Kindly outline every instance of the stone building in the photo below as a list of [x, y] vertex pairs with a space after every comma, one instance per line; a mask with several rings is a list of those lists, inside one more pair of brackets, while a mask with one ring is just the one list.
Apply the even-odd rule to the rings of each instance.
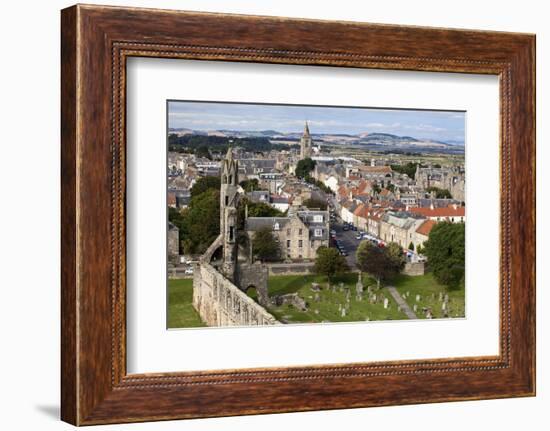
[[439, 168], [429, 167], [421, 167], [418, 164], [415, 176], [416, 184], [422, 187], [422, 189], [426, 189], [430, 187], [435, 187], [448, 190], [454, 199], [464, 202], [465, 200], [465, 170], [461, 167], [443, 167]]
[[280, 246], [280, 254], [284, 259], [293, 260], [312, 260], [316, 258], [318, 247], [329, 245], [329, 216], [328, 211], [304, 210], [292, 212], [287, 217], [250, 217], [245, 220], [245, 229], [249, 238], [253, 238], [256, 232], [266, 227], [269, 227]]
[[305, 124], [303, 135], [300, 140], [300, 157], [301, 159], [310, 158], [312, 154], [312, 140], [307, 121]]
[[168, 224], [167, 247], [168, 258], [169, 262], [178, 262], [179, 254], [179, 228], [172, 223], [170, 221]]
[[[241, 253], [238, 242], [237, 219], [237, 212], [239, 197], [238, 175], [239, 171], [238, 163], [233, 156], [230, 148], [221, 165], [220, 211], [220, 234], [200, 259], [194, 271], [193, 288], [193, 305], [204, 322], [210, 326], [245, 325], [268, 325], [280, 323], [265, 308], [270, 302], [268, 291], [268, 269], [264, 264], [252, 262], [247, 252]], [[258, 302], [256, 302], [245, 293], [252, 288], [256, 290]]]
[[380, 238], [387, 243], [394, 242], [400, 245], [403, 249], [407, 249], [412, 241], [414, 245], [415, 237], [415, 233], [418, 227], [424, 223], [425, 219], [421, 217], [412, 215], [406, 212], [388, 212], [381, 217], [380, 224]]

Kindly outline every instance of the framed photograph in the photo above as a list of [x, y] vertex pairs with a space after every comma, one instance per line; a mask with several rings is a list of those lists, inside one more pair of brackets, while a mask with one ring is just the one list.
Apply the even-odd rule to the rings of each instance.
[[62, 10], [62, 153], [62, 420], [82, 425], [528, 396], [535, 395], [535, 35], [82, 5]]

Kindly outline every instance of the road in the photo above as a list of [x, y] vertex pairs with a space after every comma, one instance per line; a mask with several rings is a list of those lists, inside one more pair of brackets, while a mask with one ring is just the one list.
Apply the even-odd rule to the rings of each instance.
[[357, 231], [350, 230], [346, 231], [343, 230], [343, 224], [341, 220], [337, 218], [337, 220], [335, 223], [331, 223], [331, 230], [336, 230], [336, 239], [340, 241], [344, 246], [348, 254], [346, 258], [348, 264], [351, 270], [356, 270], [356, 250], [360, 242], [361, 241], [356, 239]]

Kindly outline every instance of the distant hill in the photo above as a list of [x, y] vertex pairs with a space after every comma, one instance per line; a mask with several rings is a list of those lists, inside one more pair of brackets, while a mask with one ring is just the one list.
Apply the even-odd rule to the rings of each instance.
[[[332, 133], [313, 133], [311, 138], [319, 143], [333, 145], [352, 145], [365, 146], [374, 149], [413, 149], [446, 150], [454, 152], [463, 150], [464, 142], [456, 140], [442, 141], [418, 138], [410, 136], [401, 136], [389, 133], [375, 132], [363, 132], [356, 134]], [[185, 128], [170, 128], [168, 133], [180, 136], [192, 135], [203, 136], [214, 136], [218, 137], [239, 139], [248, 138], [266, 138], [280, 141], [284, 140], [293, 141], [297, 141], [302, 137], [302, 132], [281, 132], [273, 129], [254, 131], [244, 131], [225, 129], [202, 131]]]

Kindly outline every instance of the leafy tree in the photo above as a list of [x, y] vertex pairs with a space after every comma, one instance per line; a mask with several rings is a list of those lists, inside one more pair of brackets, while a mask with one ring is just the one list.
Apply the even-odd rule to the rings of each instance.
[[310, 209], [315, 209], [326, 210], [327, 208], [327, 202], [319, 199], [311, 198], [306, 200], [303, 203], [303, 205]]
[[225, 153], [230, 145], [236, 147], [240, 147], [247, 151], [258, 152], [267, 152], [272, 150], [276, 150], [280, 151], [292, 148], [299, 148], [298, 144], [289, 145], [281, 143], [272, 143], [268, 137], [248, 137], [238, 138], [230, 136], [210, 136], [198, 134], [189, 134], [178, 136], [172, 133], [168, 135], [170, 151], [185, 152], [196, 152], [198, 148], [203, 147], [208, 149], [212, 152], [221, 153]]
[[213, 158], [212, 157], [208, 148], [208, 147], [203, 145], [203, 146], [198, 147], [195, 151], [195, 155], [199, 157], [203, 157], [211, 160]]
[[429, 239], [425, 244], [424, 254], [427, 256], [430, 268], [431, 268], [436, 279], [441, 283], [451, 288], [457, 288], [464, 282], [465, 270], [465, 223], [458, 223], [442, 222], [436, 224], [432, 229], [429, 235]]
[[182, 211], [182, 221], [180, 225], [180, 237], [183, 241], [184, 249], [186, 252], [199, 254], [205, 252], [210, 245], [219, 234], [220, 230], [219, 224], [220, 218], [219, 195], [219, 190], [213, 189], [210, 189], [198, 195], [192, 197], [188, 208]]
[[424, 248], [423, 244], [419, 244], [416, 249], [417, 254], [424, 254], [425, 251]]
[[387, 254], [392, 271], [396, 274], [400, 272], [403, 268], [406, 262], [406, 260], [403, 248], [398, 244], [394, 242], [390, 242], [384, 249], [385, 253]]
[[396, 187], [395, 186], [395, 185], [390, 182], [389, 181], [385, 188], [391, 192], [394, 192]]
[[334, 275], [348, 271], [349, 268], [345, 258], [334, 248], [322, 246], [317, 249], [317, 255], [315, 260], [314, 271], [319, 274], [325, 275], [329, 282]]
[[305, 179], [310, 176], [311, 171], [315, 168], [315, 161], [314, 161], [310, 158], [306, 158], [301, 160], [297, 163], [297, 165], [295, 170], [295, 174], [297, 177]]
[[408, 247], [409, 250], [413, 251], [415, 250], [414, 243], [411, 241]]
[[250, 179], [244, 180], [239, 183], [245, 192], [250, 192], [261, 189], [260, 188], [258, 179], [252, 178], [254, 179]]
[[208, 176], [206, 177], [202, 177], [198, 179], [191, 189], [190, 194], [191, 192], [191, 199], [205, 192], [210, 189], [220, 190], [221, 185], [221, 181], [219, 177]]
[[381, 192], [381, 188], [376, 182], [372, 187], [372, 191], [375, 193], [379, 193]]
[[429, 193], [433, 192], [435, 193], [435, 197], [439, 199], [452, 199], [452, 196], [449, 190], [436, 187], [428, 187], [425, 191]]
[[270, 227], [264, 227], [256, 232], [252, 240], [252, 252], [255, 257], [263, 261], [275, 261], [280, 259], [280, 248], [278, 243], [273, 235]]
[[415, 179], [416, 170], [419, 163], [408, 162], [407, 164], [403, 165], [391, 165], [392, 170], [400, 173], [405, 174], [410, 178]]
[[391, 243], [384, 247], [380, 247], [368, 241], [362, 241], [357, 249], [356, 254], [357, 264], [359, 269], [370, 274], [376, 278], [379, 289], [381, 280], [386, 280], [391, 278], [398, 274], [405, 264], [405, 260], [402, 249], [397, 243]]

